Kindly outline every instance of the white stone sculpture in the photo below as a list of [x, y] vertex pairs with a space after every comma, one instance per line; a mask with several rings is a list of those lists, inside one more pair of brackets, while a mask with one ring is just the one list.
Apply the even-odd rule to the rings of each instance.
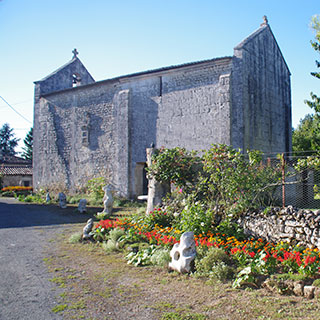
[[47, 203], [51, 201], [51, 198], [49, 192], [47, 192], [46, 195], [46, 201]]
[[86, 212], [86, 210], [87, 200], [85, 199], [80, 199], [78, 207], [78, 211], [81, 213]]
[[101, 189], [105, 192], [105, 194], [103, 199], [104, 209], [101, 213], [103, 213], [107, 216], [111, 216], [113, 205], [114, 200], [111, 192], [112, 188], [112, 187], [110, 184], [105, 186]]
[[83, 229], [83, 236], [82, 238], [86, 240], [86, 239], [90, 239], [91, 236], [90, 233], [92, 231], [93, 225], [93, 220], [91, 217], [87, 222], [87, 223]]
[[66, 201], [66, 195], [62, 192], [60, 192], [58, 196], [59, 202], [59, 206], [64, 209], [67, 208]]
[[169, 268], [176, 271], [180, 273], [189, 273], [192, 269], [194, 260], [196, 256], [196, 248], [194, 236], [194, 232], [186, 232], [182, 234], [180, 239], [180, 243], [176, 243], [173, 247], [170, 253], [172, 260], [169, 264]]

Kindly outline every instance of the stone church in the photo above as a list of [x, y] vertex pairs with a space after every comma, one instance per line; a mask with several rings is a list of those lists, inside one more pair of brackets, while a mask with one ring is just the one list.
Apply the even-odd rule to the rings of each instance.
[[235, 47], [233, 56], [211, 59], [136, 73], [96, 82], [78, 58], [78, 52], [74, 50], [72, 60], [51, 74], [39, 81], [35, 81], [33, 180], [35, 189], [53, 187], [72, 192], [82, 188], [90, 178], [103, 176], [107, 177], [121, 196], [132, 198], [146, 192], [144, 173], [146, 158], [146, 148], [153, 144], [158, 148], [162, 146], [170, 148], [177, 146], [195, 150], [208, 149], [211, 144], [224, 143], [243, 150], [257, 149], [269, 154], [291, 151], [291, 95], [290, 72], [265, 16], [264, 20], [258, 29]]

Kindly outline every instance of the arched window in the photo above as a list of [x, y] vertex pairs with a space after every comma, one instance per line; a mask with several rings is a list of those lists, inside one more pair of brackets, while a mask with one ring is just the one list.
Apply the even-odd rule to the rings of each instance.
[[76, 87], [81, 85], [81, 76], [79, 74], [75, 73], [73, 73], [72, 78], [72, 87]]

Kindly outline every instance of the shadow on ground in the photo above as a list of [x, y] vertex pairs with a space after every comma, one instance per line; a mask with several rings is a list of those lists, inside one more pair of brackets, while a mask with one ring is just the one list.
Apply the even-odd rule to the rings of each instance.
[[43, 205], [23, 203], [17, 201], [17, 200], [9, 198], [0, 198], [0, 228], [14, 228], [23, 227], [46, 226], [65, 224], [85, 223], [90, 218], [94, 218], [94, 213], [101, 211], [101, 208], [90, 208], [90, 213], [79, 213], [74, 206], [69, 206], [65, 209], [62, 209], [56, 205]]

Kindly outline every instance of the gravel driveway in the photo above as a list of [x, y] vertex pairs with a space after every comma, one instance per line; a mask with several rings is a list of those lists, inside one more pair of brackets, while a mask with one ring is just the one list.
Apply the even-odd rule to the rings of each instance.
[[48, 281], [51, 277], [43, 260], [45, 253], [46, 247], [50, 246], [53, 239], [72, 223], [87, 222], [88, 216], [74, 212], [74, 208], [62, 209], [56, 206], [51, 206], [24, 204], [10, 198], [0, 198], [0, 316], [0, 320], [29, 320], [37, 320], [62, 319], [60, 315], [50, 312], [55, 305], [55, 297], [59, 292], [55, 291], [56, 285]]

